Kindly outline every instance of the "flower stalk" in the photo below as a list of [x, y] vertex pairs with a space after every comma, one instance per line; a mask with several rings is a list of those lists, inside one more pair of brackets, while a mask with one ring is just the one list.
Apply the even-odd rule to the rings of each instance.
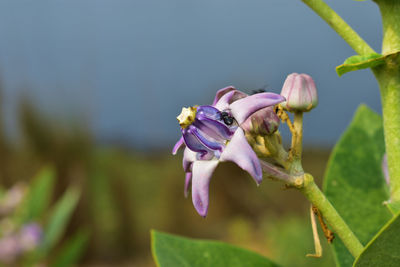
[[326, 197], [320, 190], [314, 181], [313, 177], [309, 174], [304, 174], [304, 185], [299, 189], [307, 198], [321, 213], [324, 218], [328, 224], [339, 237], [350, 252], [355, 258], [360, 255], [363, 250], [363, 246], [355, 235], [351, 230], [332, 205]]

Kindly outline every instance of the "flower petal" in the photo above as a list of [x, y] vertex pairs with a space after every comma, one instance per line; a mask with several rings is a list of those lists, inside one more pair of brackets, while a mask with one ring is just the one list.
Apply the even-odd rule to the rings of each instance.
[[192, 201], [195, 208], [199, 214], [204, 218], [207, 214], [209, 202], [209, 185], [212, 174], [217, 166], [219, 162], [218, 160], [212, 160], [208, 161], [196, 161], [193, 163], [192, 182]]
[[231, 100], [233, 96], [235, 93], [234, 89], [233, 91], [230, 91], [223, 95], [214, 106], [216, 108], [221, 111], [223, 111], [229, 108], [229, 104], [231, 103]]
[[200, 106], [197, 108], [196, 117], [200, 116], [200, 115], [204, 117], [204, 116], [212, 119], [219, 119], [220, 115], [220, 111], [216, 108], [212, 106], [206, 105], [202, 106]]
[[214, 140], [211, 136], [211, 138], [209, 137], [204, 133], [198, 129], [197, 128], [193, 128], [191, 131], [205, 147], [209, 150], [213, 150], [213, 151], [217, 150], [221, 152], [224, 148], [224, 146], [222, 143], [215, 141]]
[[249, 173], [253, 177], [257, 184], [260, 184], [262, 180], [262, 171], [259, 159], [248, 143], [243, 131], [241, 128], [238, 128], [235, 133], [231, 140], [225, 148], [220, 157], [220, 161], [231, 161], [236, 163], [240, 167]]
[[237, 127], [236, 126], [230, 128], [223, 123], [219, 121], [215, 120], [199, 115], [198, 117], [193, 124], [194, 126], [209, 136], [216, 140], [220, 141], [224, 141], [231, 138], [235, 131]]
[[185, 180], [184, 195], [186, 199], [188, 195], [189, 186], [192, 178], [192, 172], [186, 172], [185, 176]]
[[201, 153], [203, 155], [207, 154], [209, 151], [205, 145], [200, 141], [194, 133], [195, 132], [198, 130], [193, 126], [191, 124], [190, 126], [184, 129], [182, 129], [182, 133], [184, 141], [186, 145], [190, 150]]
[[233, 90], [237, 90], [234, 88], [236, 87], [230, 86], [223, 88], [217, 91], [217, 92], [212, 105], [215, 106], [218, 101], [219, 101], [222, 96], [229, 92]]
[[180, 147], [184, 144], [184, 140], [183, 137], [181, 137], [174, 146], [172, 150], [172, 154], [175, 155], [176, 155], [176, 154]]
[[239, 124], [243, 123], [250, 115], [259, 110], [266, 107], [275, 105], [286, 100], [283, 96], [273, 93], [258, 93], [238, 100], [229, 105], [230, 110], [233, 116]]
[[183, 160], [183, 168], [185, 172], [190, 172], [192, 169], [192, 163], [197, 159], [196, 157], [197, 153], [193, 151], [186, 147], [184, 151]]

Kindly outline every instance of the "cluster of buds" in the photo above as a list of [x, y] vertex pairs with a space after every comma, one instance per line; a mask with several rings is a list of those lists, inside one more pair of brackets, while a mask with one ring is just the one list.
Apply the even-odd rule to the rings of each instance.
[[[186, 174], [185, 189], [185, 197], [188, 193], [189, 185], [192, 184], [192, 201], [198, 213], [202, 216], [206, 216], [208, 208], [208, 189], [211, 176], [219, 162], [232, 161], [251, 175], [258, 185], [262, 180], [262, 169], [274, 178], [293, 179], [286, 171], [290, 172], [289, 164], [285, 164], [292, 159], [283, 147], [278, 130], [281, 120], [288, 123], [292, 132], [292, 145], [291, 152], [300, 151], [292, 147], [298, 146], [301, 141], [301, 129], [291, 126], [289, 118], [282, 109], [295, 113], [295, 126], [296, 126], [296, 117], [303, 112], [309, 111], [317, 105], [317, 94], [315, 85], [310, 75], [294, 73], [288, 76], [283, 86], [281, 94], [261, 92], [251, 95], [247, 95], [231, 86], [221, 89], [217, 93], [212, 105], [183, 108], [181, 113], [177, 118], [181, 127], [182, 136], [173, 149], [172, 153], [175, 154], [180, 147], [185, 146], [183, 161], [183, 167]], [[257, 157], [260, 151], [269, 151], [263, 156], [269, 156], [273, 154], [274, 160], [284, 167], [283, 170], [261, 160]], [[283, 112], [287, 117], [282, 117]]]

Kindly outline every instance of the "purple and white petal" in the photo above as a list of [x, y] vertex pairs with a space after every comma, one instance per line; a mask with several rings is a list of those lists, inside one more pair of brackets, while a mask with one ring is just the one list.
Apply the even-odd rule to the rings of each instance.
[[184, 194], [185, 198], [187, 198], [190, 184], [191, 182], [192, 176], [192, 172], [186, 172], [185, 177], [185, 181]]
[[197, 160], [197, 156], [196, 158], [197, 153], [192, 151], [188, 148], [186, 147], [184, 151], [183, 160], [183, 168], [185, 172], [191, 172], [192, 168], [192, 166], [193, 162]]
[[229, 92], [233, 90], [237, 90], [234, 88], [236, 87], [230, 86], [223, 88], [217, 91], [217, 92], [212, 105], [215, 106], [218, 101], [219, 101], [222, 96]]
[[241, 128], [238, 128], [233, 137], [226, 147], [222, 153], [220, 157], [220, 161], [231, 161], [235, 163], [240, 167], [246, 171], [253, 177], [257, 184], [260, 184], [262, 180], [262, 171], [259, 159], [248, 143], [243, 131]]
[[[192, 131], [193, 135], [195, 135], [201, 143], [205, 146], [207, 150], [211, 150], [213, 151], [217, 150], [221, 152], [224, 148], [224, 147], [223, 143], [215, 141], [204, 133], [202, 132], [198, 129], [194, 128]], [[205, 154], [203, 153], [202, 153], [203, 155]]]
[[219, 141], [224, 141], [230, 139], [234, 133], [236, 129], [232, 129], [228, 127], [223, 123], [217, 120], [211, 119], [208, 118], [201, 115], [198, 115], [193, 125], [206, 134], [212, 138]]
[[250, 115], [259, 110], [266, 107], [275, 105], [286, 100], [283, 96], [273, 93], [258, 93], [238, 100], [232, 103], [229, 107], [231, 112], [233, 116], [239, 124], [242, 124]]
[[220, 115], [220, 111], [216, 108], [212, 106], [206, 105], [202, 106], [197, 107], [196, 116], [196, 117], [200, 116], [207, 117], [211, 119], [219, 119]]
[[228, 92], [222, 96], [214, 106], [216, 108], [221, 111], [223, 111], [229, 109], [229, 106], [232, 101], [231, 100], [235, 93], [235, 91], [230, 91]]
[[194, 133], [197, 132], [197, 128], [192, 125], [190, 125], [190, 126], [184, 129], [182, 129], [182, 133], [184, 141], [187, 147], [192, 151], [201, 153], [203, 155], [207, 154], [209, 151], [206, 146], [202, 143]]
[[172, 150], [172, 154], [175, 155], [176, 155], [176, 154], [180, 147], [184, 144], [184, 140], [183, 137], [181, 137], [174, 146]]
[[195, 161], [193, 165], [192, 178], [192, 201], [195, 208], [199, 214], [204, 218], [207, 214], [209, 202], [209, 184], [213, 173], [219, 162], [218, 160], [211, 160], [209, 161]]

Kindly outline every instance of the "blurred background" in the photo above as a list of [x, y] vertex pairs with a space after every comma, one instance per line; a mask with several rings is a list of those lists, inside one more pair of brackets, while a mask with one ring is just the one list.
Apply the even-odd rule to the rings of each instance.
[[[280, 184], [266, 179], [258, 189], [247, 174], [233, 164], [226, 163], [219, 166], [212, 181], [209, 216], [205, 219], [197, 215], [190, 200], [183, 197], [184, 172], [181, 168], [182, 155], [172, 156], [170, 151], [180, 133], [176, 118], [183, 106], [212, 103], [215, 91], [230, 84], [245, 92], [260, 89], [279, 93], [286, 76], [292, 72], [307, 73], [313, 77], [319, 91], [319, 106], [305, 117], [305, 140], [304, 167], [321, 181], [330, 150], [349, 122], [357, 106], [363, 102], [379, 112], [380, 106], [378, 87], [369, 70], [354, 72], [339, 78], [333, 69], [354, 53], [316, 14], [298, 0], [205, 0], [201, 1], [183, 0], [16, 0], [0, 2], [0, 74], [1, 96], [0, 167], [1, 184], [7, 189], [18, 181], [29, 181], [45, 164], [55, 166], [57, 177], [54, 200], [72, 184], [82, 187], [82, 195], [65, 235], [83, 227], [90, 229], [90, 241], [81, 259], [82, 266], [153, 266], [150, 249], [149, 230], [154, 229], [192, 237], [223, 240], [261, 253], [286, 266], [334, 266], [328, 246], [322, 259], [307, 259], [304, 254], [314, 252], [307, 203], [301, 195], [293, 190], [284, 190]], [[380, 52], [381, 26], [378, 9], [372, 1], [362, 2], [343, 0], [327, 1], [376, 51]], [[283, 124], [280, 131], [287, 138], [288, 132]]]

